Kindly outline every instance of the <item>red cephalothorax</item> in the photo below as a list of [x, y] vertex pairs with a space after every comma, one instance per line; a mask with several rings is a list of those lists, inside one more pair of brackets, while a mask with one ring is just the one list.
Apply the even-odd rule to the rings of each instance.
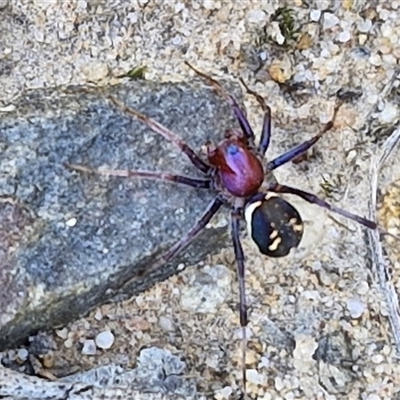
[[253, 151], [251, 151], [239, 138], [231, 138], [223, 140], [217, 147], [210, 146], [208, 149], [208, 159], [211, 165], [216, 166], [222, 185], [233, 195], [239, 197], [248, 197], [258, 191], [264, 179], [264, 172], [262, 164]]

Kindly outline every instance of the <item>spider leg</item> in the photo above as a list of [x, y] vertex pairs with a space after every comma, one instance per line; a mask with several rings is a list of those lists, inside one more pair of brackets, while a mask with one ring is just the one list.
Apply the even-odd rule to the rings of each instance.
[[249, 140], [254, 141], [254, 133], [244, 113], [238, 104], [234, 97], [224, 90], [220, 83], [211, 77], [193, 67], [189, 62], [185, 61], [185, 64], [191, 69], [198, 75], [207, 81], [209, 85], [213, 87], [218, 93], [221, 97], [225, 98], [231, 107], [245, 136]]
[[237, 272], [239, 284], [240, 305], [239, 303], [240, 324], [242, 329], [242, 377], [244, 394], [246, 392], [246, 349], [247, 345], [246, 334], [246, 328], [248, 321], [245, 286], [245, 273], [244, 254], [240, 239], [240, 235], [239, 224], [241, 216], [239, 210], [236, 209], [231, 212], [231, 231], [234, 248], [237, 267]]
[[367, 219], [330, 204], [324, 200], [311, 193], [303, 191], [299, 189], [284, 185], [278, 184], [268, 187], [268, 190], [273, 192], [280, 193], [286, 193], [296, 195], [309, 202], [317, 205], [321, 207], [329, 210], [342, 216], [352, 220], [368, 228], [373, 229], [377, 229], [378, 225], [373, 221]]
[[151, 129], [155, 132], [159, 134], [169, 141], [173, 143], [189, 158], [193, 165], [204, 173], [208, 173], [211, 169], [209, 165], [203, 161], [191, 147], [175, 134], [162, 125], [143, 114], [127, 106], [123, 103], [114, 97], [110, 95], [109, 99], [125, 113], [133, 116], [141, 121], [145, 124]]
[[217, 196], [208, 206], [204, 213], [191, 229], [176, 243], [160, 257], [160, 264], [166, 263], [170, 260], [181, 251], [189, 245], [192, 241], [199, 233], [208, 224], [211, 219], [217, 212], [219, 210], [223, 203]]
[[283, 154], [277, 157], [271, 161], [267, 163], [267, 171], [271, 171], [296, 158], [307, 151], [309, 149], [327, 132], [333, 128], [337, 113], [342, 104], [340, 101], [335, 107], [333, 116], [331, 121], [327, 123], [324, 127], [320, 132], [310, 139], [302, 143]]
[[264, 156], [268, 148], [270, 143], [271, 133], [271, 110], [269, 106], [265, 102], [264, 98], [260, 95], [249, 88], [242, 78], [239, 78], [240, 81], [245, 88], [248, 94], [254, 96], [264, 112], [263, 126], [260, 140], [258, 148], [258, 152], [263, 156]]
[[98, 170], [79, 165], [71, 164], [66, 164], [64, 165], [70, 169], [88, 173], [98, 174], [108, 176], [114, 176], [132, 178], [140, 178], [164, 181], [178, 183], [197, 188], [202, 188], [209, 189], [211, 186], [211, 181], [208, 179], [201, 179], [193, 178], [185, 176], [161, 172], [145, 171], [121, 170], [112, 170], [102, 169]]

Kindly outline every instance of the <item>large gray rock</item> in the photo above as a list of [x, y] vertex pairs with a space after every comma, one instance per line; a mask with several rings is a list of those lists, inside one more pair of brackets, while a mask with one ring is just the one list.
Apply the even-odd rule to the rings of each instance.
[[[229, 107], [208, 88], [137, 81], [107, 89], [72, 88], [61, 90], [34, 91], [17, 100], [14, 110], [1, 114], [0, 127], [0, 331], [0, 349], [10, 348], [36, 330], [63, 325], [95, 306], [110, 299], [130, 296], [175, 273], [179, 264], [193, 263], [226, 245], [229, 237], [227, 227], [210, 228], [186, 251], [169, 264], [157, 269], [150, 268], [156, 257], [174, 243], [191, 227], [213, 197], [213, 193], [203, 189], [193, 189], [182, 185], [80, 173], [67, 169], [63, 163], [77, 163], [95, 168], [103, 166], [115, 169], [147, 169], [201, 176], [181, 152], [175, 146], [151, 131], [143, 124], [124, 114], [106, 99], [111, 94], [170, 128], [197, 150], [208, 140], [218, 141], [227, 127], [233, 125]], [[76, 225], [67, 223], [76, 217]]]

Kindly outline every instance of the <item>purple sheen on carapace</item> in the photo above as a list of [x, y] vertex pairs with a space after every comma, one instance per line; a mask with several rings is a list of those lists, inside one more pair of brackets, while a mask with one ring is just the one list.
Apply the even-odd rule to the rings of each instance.
[[262, 184], [264, 179], [264, 170], [261, 162], [254, 153], [247, 148], [239, 140], [231, 138], [223, 141], [215, 148], [211, 149], [208, 154], [208, 159], [211, 165], [216, 166], [222, 185], [233, 195], [239, 197], [246, 197], [250, 196], [258, 191]]

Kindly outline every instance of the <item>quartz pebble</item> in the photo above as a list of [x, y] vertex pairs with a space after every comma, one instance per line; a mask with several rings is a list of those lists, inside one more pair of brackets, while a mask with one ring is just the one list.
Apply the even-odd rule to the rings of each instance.
[[387, 124], [394, 123], [398, 120], [399, 116], [399, 109], [393, 104], [389, 102], [386, 102], [383, 109], [382, 110], [379, 114], [378, 118], [382, 124]]
[[163, 330], [168, 331], [173, 331], [174, 329], [174, 323], [172, 319], [170, 317], [160, 316], [159, 321], [159, 325]]
[[337, 37], [337, 40], [342, 43], [348, 42], [351, 38], [350, 32], [348, 31], [343, 31], [342, 33], [341, 31]]
[[114, 342], [115, 337], [114, 337], [113, 333], [107, 330], [100, 333], [96, 336], [95, 341], [96, 344], [98, 348], [105, 349], [110, 349]]
[[29, 353], [27, 349], [23, 348], [21, 349], [19, 349], [17, 355], [20, 361], [21, 360], [23, 362], [27, 360], [28, 358]]
[[264, 11], [260, 10], [252, 10], [247, 13], [247, 18], [248, 22], [257, 24], [265, 21], [266, 19], [266, 15]]
[[310, 11], [310, 20], [314, 22], [318, 22], [321, 16], [321, 12], [322, 11], [318, 10], [315, 9]]
[[360, 318], [366, 308], [366, 304], [360, 300], [356, 298], [352, 298], [347, 301], [346, 306], [350, 313], [350, 316], [354, 319]]
[[339, 18], [334, 14], [327, 12], [323, 14], [323, 29], [326, 30], [331, 29], [336, 25], [339, 23]]
[[224, 388], [217, 390], [214, 396], [214, 397], [216, 400], [220, 400], [229, 399], [231, 395], [233, 392], [232, 387], [229, 386], [225, 386]]
[[83, 355], [95, 355], [96, 353], [96, 345], [95, 341], [90, 339], [91, 340], [86, 340], [84, 341], [82, 351], [81, 351]]
[[358, 31], [362, 33], [368, 33], [370, 30], [372, 26], [372, 21], [368, 19], [362, 21], [360, 21], [357, 26]]

